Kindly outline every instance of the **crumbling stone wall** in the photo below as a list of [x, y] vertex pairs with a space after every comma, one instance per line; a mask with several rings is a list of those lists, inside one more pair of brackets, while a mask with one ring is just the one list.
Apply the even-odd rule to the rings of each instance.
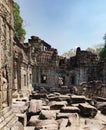
[[71, 58], [70, 59], [70, 77], [71, 79], [71, 74], [75, 73], [75, 78], [74, 76], [75, 80], [74, 78], [75, 81], [74, 84], [77, 85], [81, 83], [82, 82], [86, 82], [84, 81], [88, 82], [92, 80], [98, 80], [98, 65], [99, 59], [96, 54], [94, 54], [90, 52], [81, 50], [79, 46], [76, 51], [76, 56], [75, 56]]
[[29, 95], [32, 90], [32, 69], [33, 65], [32, 60], [30, 53], [31, 49], [30, 46], [31, 48], [30, 44], [24, 43], [24, 40], [19, 39], [21, 38], [15, 37], [14, 40], [15, 40], [14, 43], [14, 57], [13, 55], [14, 64], [13, 69], [14, 67], [14, 80], [13, 95], [16, 93], [26, 95], [26, 94]]
[[101, 59], [103, 60], [99, 60], [97, 67], [97, 74], [98, 80], [101, 80], [103, 84], [106, 84], [106, 59]]
[[8, 130], [12, 129], [13, 130], [12, 127], [15, 125], [13, 124], [17, 124], [17, 119], [13, 113], [11, 108], [11, 104], [12, 98], [11, 98], [13, 82], [13, 28], [14, 24], [13, 17], [13, 1], [11, 0], [0, 0], [0, 130]]
[[56, 86], [56, 85], [58, 81], [58, 76], [57, 72], [58, 64], [58, 54], [57, 49], [51, 48], [51, 45], [50, 45], [38, 37], [34, 36], [31, 36], [31, 39], [29, 39], [28, 44], [30, 44], [31, 48], [30, 53], [32, 54], [30, 54], [34, 63], [33, 71], [32, 76], [32, 80], [34, 88], [35, 87], [50, 87], [48, 88], [52, 87]]
[[2, 103], [3, 104], [5, 105], [1, 107], [9, 106], [11, 103], [11, 95], [12, 87], [13, 79], [12, 81], [13, 69], [12, 71], [13, 65], [13, 56], [12, 52], [13, 46], [13, 14], [11, 13], [12, 9], [12, 1], [6, 0], [1, 0], [0, 3], [0, 78], [1, 82], [0, 87], [0, 92]]

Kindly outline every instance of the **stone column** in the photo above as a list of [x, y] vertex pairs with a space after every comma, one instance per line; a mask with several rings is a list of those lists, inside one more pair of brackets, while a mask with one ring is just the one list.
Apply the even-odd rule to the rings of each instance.
[[[2, 92], [1, 79], [1, 73], [2, 75], [1, 68], [2, 65], [1, 60], [1, 56], [2, 58], [1, 54], [2, 50], [1, 45], [1, 39], [2, 41], [1, 36], [1, 27], [0, 29], [0, 115], [1, 117], [2, 104]], [[1, 24], [2, 22], [2, 18], [0, 16], [0, 27], [3, 25]]]

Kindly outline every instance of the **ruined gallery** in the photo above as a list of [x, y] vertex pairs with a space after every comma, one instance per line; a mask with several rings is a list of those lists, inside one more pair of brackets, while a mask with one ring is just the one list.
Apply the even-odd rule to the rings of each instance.
[[18, 37], [14, 35], [14, 29], [13, 6], [13, 0], [0, 0], [0, 130], [72, 130], [106, 130], [106, 60], [104, 57], [101, 61], [97, 55], [91, 52], [83, 50], [79, 47], [76, 50], [76, 55], [67, 59], [67, 58], [59, 55], [58, 50], [54, 48], [48, 43], [37, 36], [32, 35], [28, 40], [28, 42], [24, 42], [24, 39]]

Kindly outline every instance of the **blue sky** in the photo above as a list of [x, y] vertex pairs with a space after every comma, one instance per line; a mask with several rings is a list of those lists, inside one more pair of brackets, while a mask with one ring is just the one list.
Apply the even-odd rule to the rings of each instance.
[[21, 13], [22, 18], [23, 16], [24, 22], [24, 26], [26, 30], [27, 34], [26, 37], [26, 41], [33, 35], [39, 36], [40, 38], [44, 40], [48, 43], [53, 47], [58, 49], [59, 54], [63, 54], [63, 53], [68, 51], [73, 48], [75, 48], [79, 46], [83, 49], [85, 49], [89, 47], [94, 47], [99, 44], [103, 43], [103, 37], [106, 32], [106, 0], [13, 0], [15, 1], [20, 5]]

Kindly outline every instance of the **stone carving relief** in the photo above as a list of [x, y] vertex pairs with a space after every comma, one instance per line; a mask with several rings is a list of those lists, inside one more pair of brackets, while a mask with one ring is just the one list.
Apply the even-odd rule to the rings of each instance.
[[11, 71], [12, 65], [12, 43], [10, 43], [14, 40], [12, 40], [13, 36], [12, 29], [13, 24], [12, 23], [13, 21], [12, 20], [11, 9], [9, 0], [1, 0], [0, 3], [0, 111], [3, 108], [8, 106], [10, 102], [10, 97], [11, 95], [10, 90], [12, 83], [12, 69]]
[[1, 0], [0, 5], [0, 16], [4, 18], [7, 23], [10, 24], [12, 19], [11, 18], [11, 13], [8, 6], [9, 6], [9, 4], [8, 0], [4, 0], [3, 3]]
[[7, 68], [5, 65], [2, 69], [1, 82], [2, 96], [2, 107], [7, 107], [8, 103], [8, 97], [7, 99], [8, 95], [8, 77]]

